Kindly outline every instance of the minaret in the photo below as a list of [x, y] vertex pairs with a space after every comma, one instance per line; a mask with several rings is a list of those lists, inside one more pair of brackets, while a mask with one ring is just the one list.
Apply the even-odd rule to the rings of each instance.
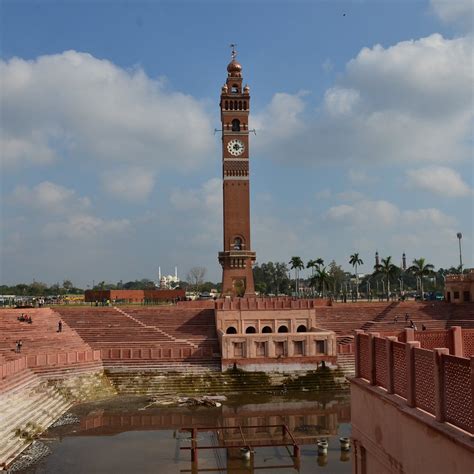
[[219, 261], [223, 268], [222, 287], [222, 294], [237, 296], [254, 295], [254, 285], [252, 265], [256, 258], [256, 253], [251, 251], [250, 234], [249, 157], [249, 131], [248, 126], [250, 98], [248, 85], [242, 88], [242, 67], [236, 59], [235, 45], [231, 45], [232, 49], [232, 59], [227, 68], [227, 79], [221, 90], [220, 103], [222, 131], [223, 199], [223, 224], [224, 250], [219, 253]]

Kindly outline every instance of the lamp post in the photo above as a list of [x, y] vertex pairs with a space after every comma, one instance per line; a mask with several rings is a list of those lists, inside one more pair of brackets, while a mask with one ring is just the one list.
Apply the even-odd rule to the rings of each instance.
[[461, 274], [463, 270], [462, 255], [462, 249], [461, 245], [462, 233], [458, 231], [457, 236], [459, 243], [459, 250], [460, 268], [460, 272]]

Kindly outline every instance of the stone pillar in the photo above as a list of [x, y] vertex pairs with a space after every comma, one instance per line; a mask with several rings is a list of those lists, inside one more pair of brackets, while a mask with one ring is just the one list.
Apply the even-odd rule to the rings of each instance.
[[393, 350], [393, 346], [392, 342], [399, 340], [394, 336], [390, 336], [386, 338], [386, 343], [387, 365], [387, 390], [388, 394], [394, 394], [394, 367]]
[[267, 343], [268, 357], [273, 358], [275, 358], [275, 343], [272, 337], [270, 337]]
[[356, 379], [361, 377], [360, 370], [359, 348], [360, 346], [360, 334], [364, 334], [364, 330], [355, 330], [354, 344], [355, 360], [355, 375]]
[[442, 359], [442, 354], [449, 354], [449, 350], [446, 348], [433, 348], [434, 366], [434, 378], [435, 400], [435, 417], [438, 422], [445, 422], [444, 403], [444, 379]]
[[451, 354], [459, 357], [463, 357], [463, 345], [462, 328], [459, 326], [454, 326], [449, 329], [450, 334], [451, 350]]
[[408, 406], [412, 407], [416, 407], [415, 398], [416, 393], [415, 366], [415, 359], [414, 348], [420, 348], [420, 341], [411, 341], [406, 343], [405, 350], [406, 348], [407, 374], [407, 402]]
[[294, 342], [293, 338], [288, 337], [286, 340], [287, 349], [286, 353], [287, 357], [293, 357], [294, 355]]
[[404, 329], [405, 337], [405, 342], [415, 341], [414, 333], [414, 329], [412, 328], [406, 328]]
[[375, 337], [379, 337], [379, 333], [369, 333], [369, 381], [371, 385], [376, 385], [376, 370], [375, 349]]

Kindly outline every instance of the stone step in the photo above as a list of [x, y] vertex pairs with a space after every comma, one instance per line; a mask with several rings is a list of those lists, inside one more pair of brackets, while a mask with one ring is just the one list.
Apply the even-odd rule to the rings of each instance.
[[45, 429], [67, 410], [72, 404], [57, 393], [52, 396], [50, 395], [54, 392], [50, 391], [39, 398], [35, 400], [36, 404], [36, 409], [32, 411], [28, 410], [23, 410], [15, 417], [11, 419], [0, 434], [0, 439], [2, 439], [2, 446], [0, 449], [0, 465], [8, 465], [22, 450], [26, 448], [29, 444], [26, 440], [20, 439], [15, 435], [16, 428], [24, 428], [28, 422], [34, 423], [43, 429]]

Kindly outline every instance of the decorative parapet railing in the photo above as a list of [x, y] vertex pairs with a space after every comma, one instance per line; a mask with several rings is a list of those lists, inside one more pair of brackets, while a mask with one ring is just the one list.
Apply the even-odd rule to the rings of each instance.
[[224, 334], [222, 330], [217, 330], [218, 336], [221, 346], [222, 359], [252, 359], [256, 358], [277, 359], [289, 357], [320, 357], [335, 358], [337, 354], [336, 342], [334, 334], [330, 331], [285, 333], [263, 333], [241, 334]]
[[26, 355], [14, 360], [5, 362], [0, 365], [0, 380], [20, 372], [25, 369], [43, 369], [69, 366], [86, 362], [101, 361], [101, 355], [99, 350], [86, 350], [84, 351], [77, 351], [42, 353]]
[[[365, 333], [357, 330], [355, 340], [355, 352], [356, 372], [355, 377], [365, 379], [372, 385], [382, 387], [389, 394], [394, 394], [405, 399], [408, 407], [419, 408], [434, 416], [438, 422], [447, 422], [474, 435], [474, 357], [467, 358], [449, 354], [449, 348], [422, 349], [419, 341], [399, 342], [395, 336], [379, 337], [379, 333]], [[460, 331], [460, 327], [453, 332]]]
[[212, 347], [204, 347], [195, 349], [190, 347], [143, 348], [128, 348], [118, 347], [116, 348], [111, 348], [101, 349], [101, 358], [105, 365], [109, 360], [132, 361], [167, 361], [188, 359], [195, 359], [208, 358], [214, 355]]
[[445, 280], [447, 282], [455, 282], [470, 281], [474, 281], [474, 269], [470, 269], [468, 273], [460, 274], [454, 274], [446, 275]]
[[331, 304], [330, 300], [322, 299], [296, 299], [285, 297], [266, 298], [250, 297], [246, 297], [242, 298], [229, 298], [221, 299], [216, 301], [216, 310], [224, 311], [235, 310], [239, 310], [243, 311], [250, 310], [276, 310], [307, 309], [313, 309], [319, 306], [327, 306]]

